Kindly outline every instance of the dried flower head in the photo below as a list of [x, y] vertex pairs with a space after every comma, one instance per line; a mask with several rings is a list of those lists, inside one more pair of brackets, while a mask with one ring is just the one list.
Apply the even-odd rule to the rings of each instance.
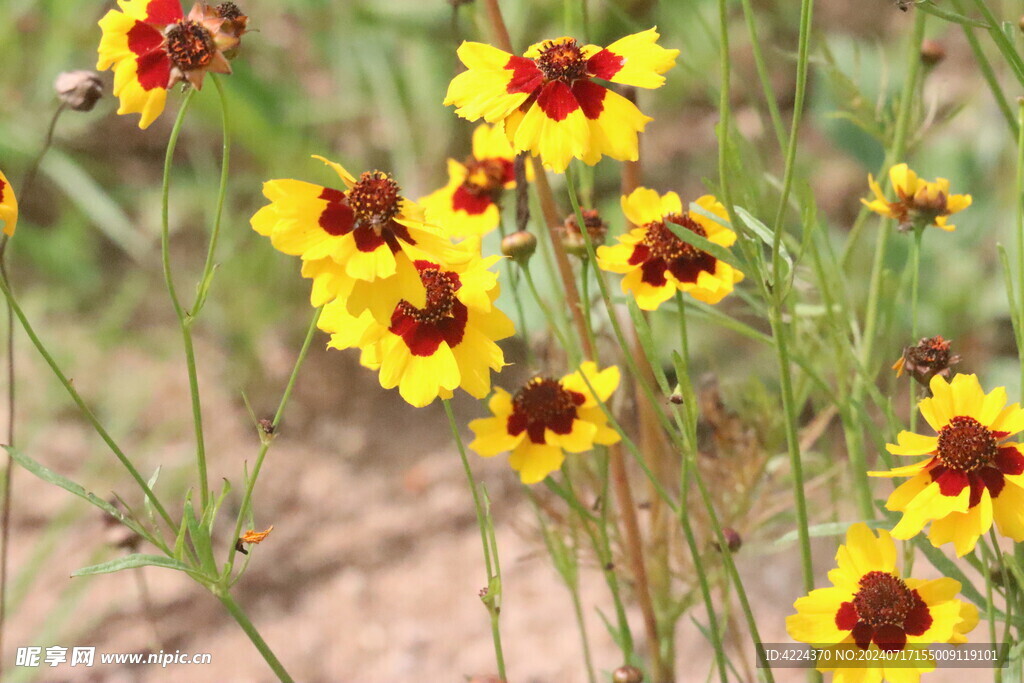
[[[560, 230], [563, 244], [567, 252], [582, 258], [587, 255], [586, 243], [579, 227], [575, 211], [566, 217]], [[582, 211], [584, 223], [591, 242], [595, 249], [599, 246], [604, 244], [608, 230], [608, 226], [596, 209], [587, 209]]]
[[930, 39], [925, 39], [921, 45], [920, 54], [922, 63], [930, 67], [938, 64], [946, 58], [946, 50], [943, 44], [938, 41]]
[[88, 112], [94, 108], [95, 104], [103, 95], [103, 83], [95, 72], [84, 70], [77, 70], [68, 72], [62, 72], [56, 78], [54, 86], [59, 97], [67, 106], [76, 111]]
[[257, 533], [254, 529], [250, 529], [241, 536], [236, 543], [236, 550], [244, 554], [248, 554], [248, 551], [243, 544], [260, 544], [272, 531], [275, 526], [272, 525], [263, 531]]
[[898, 378], [906, 371], [918, 382], [925, 386], [929, 385], [933, 376], [940, 375], [948, 379], [951, 373], [951, 366], [957, 364], [962, 359], [959, 355], [951, 353], [951, 340], [945, 339], [940, 335], [929, 338], [922, 338], [916, 345], [905, 347], [902, 356], [892, 367], [897, 373]]

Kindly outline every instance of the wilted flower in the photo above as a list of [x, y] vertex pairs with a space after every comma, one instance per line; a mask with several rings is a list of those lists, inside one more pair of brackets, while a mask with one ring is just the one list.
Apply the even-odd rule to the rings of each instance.
[[76, 111], [88, 112], [92, 110], [96, 102], [103, 96], [103, 85], [97, 73], [91, 71], [77, 70], [68, 72], [63, 72], [58, 75], [55, 81], [54, 87], [60, 98], [67, 106]]
[[117, 114], [141, 113], [139, 127], [145, 129], [163, 112], [167, 90], [180, 81], [185, 81], [200, 90], [206, 72], [230, 74], [231, 68], [224, 53], [237, 47], [240, 34], [235, 22], [220, 15], [216, 8], [197, 2], [186, 17], [178, 0], [118, 0], [120, 10], [111, 10], [98, 22], [103, 32], [99, 46], [97, 69], [103, 71], [113, 67], [115, 76], [113, 92], [122, 102]]
[[922, 338], [916, 345], [905, 347], [901, 358], [892, 366], [899, 378], [905, 371], [924, 386], [928, 386], [933, 376], [940, 375], [948, 379], [951, 373], [951, 366], [957, 364], [961, 359], [959, 355], [951, 354], [951, 342], [940, 335], [930, 338]]
[[583, 44], [568, 36], [532, 45], [521, 58], [486, 44], [465, 41], [458, 50], [459, 57], [468, 69], [451, 80], [444, 103], [456, 106], [456, 113], [463, 118], [504, 124], [504, 129], [515, 151], [529, 151], [555, 172], [563, 172], [573, 157], [593, 165], [604, 155], [621, 160], [636, 160], [638, 156], [638, 134], [650, 120], [629, 100], [595, 81], [599, 79], [642, 88], [658, 88], [665, 82], [662, 75], [674, 66], [679, 50], [669, 50], [656, 45], [660, 34], [654, 28], [622, 38], [605, 48]]
[[890, 202], [885, 196], [880, 185], [869, 175], [869, 185], [875, 196], [873, 200], [861, 199], [862, 203], [876, 213], [894, 219], [899, 223], [900, 229], [905, 231], [915, 227], [922, 228], [930, 224], [946, 231], [953, 231], [955, 226], [947, 223], [947, 217], [969, 207], [973, 201], [971, 195], [950, 195], [949, 190], [949, 181], [944, 178], [937, 178], [934, 182], [922, 180], [905, 162], [892, 167], [889, 172], [890, 180], [897, 195], [897, 201]]
[[[587, 255], [586, 243], [579, 227], [575, 211], [566, 217], [560, 230], [563, 245], [568, 253], [582, 257]], [[608, 230], [608, 226], [596, 209], [586, 209], [581, 211], [589, 238], [595, 249], [599, 246], [604, 244]]]

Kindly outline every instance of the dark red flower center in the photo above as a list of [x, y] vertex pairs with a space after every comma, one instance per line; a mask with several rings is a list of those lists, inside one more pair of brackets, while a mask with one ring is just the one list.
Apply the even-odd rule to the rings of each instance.
[[430, 267], [420, 271], [420, 278], [426, 290], [426, 302], [423, 308], [414, 307], [408, 301], [403, 300], [398, 304], [398, 308], [402, 314], [420, 323], [435, 324], [450, 316], [454, 305], [457, 300], [455, 294], [459, 284], [458, 278], [455, 273], [444, 271], [434, 267]]
[[354, 213], [357, 223], [370, 225], [378, 230], [396, 216], [400, 209], [400, 188], [390, 175], [379, 171], [361, 173], [360, 178], [348, 193], [348, 203]]
[[587, 75], [587, 61], [584, 57], [581, 46], [574, 38], [564, 41], [546, 41], [541, 47], [539, 56], [534, 60], [547, 81], [559, 81], [570, 83]]
[[465, 163], [467, 171], [463, 187], [469, 192], [477, 196], [493, 196], [500, 193], [509, 178], [510, 163], [504, 159], [492, 158], [480, 160], [470, 156]]
[[915, 604], [914, 596], [903, 580], [890, 573], [878, 571], [871, 571], [864, 575], [859, 582], [860, 588], [852, 601], [861, 620], [876, 628], [886, 625], [902, 626]]
[[6, 185], [4, 181], [0, 180], [0, 201], [1, 203], [4, 199], [4, 193]]
[[165, 33], [166, 52], [176, 66], [182, 71], [190, 71], [200, 69], [209, 65], [215, 53], [215, 47], [212, 35], [206, 28], [196, 21], [185, 19], [181, 19], [168, 27]]
[[572, 424], [577, 416], [577, 408], [585, 402], [585, 395], [565, 389], [558, 380], [544, 377], [535, 377], [517, 392], [513, 399], [513, 412], [508, 419], [508, 432], [515, 436], [526, 430], [533, 443], [545, 444], [544, 430], [549, 429], [558, 434], [569, 434], [572, 430]]
[[941, 430], [938, 436], [937, 457], [947, 469], [968, 473], [992, 463], [998, 452], [997, 441], [993, 433], [972, 417], [964, 416], [955, 416]]
[[673, 214], [665, 217], [664, 222], [657, 222], [650, 223], [645, 226], [646, 232], [642, 243], [647, 246], [653, 256], [671, 262], [678, 259], [695, 260], [703, 256], [704, 252], [678, 238], [665, 223], [670, 222], [683, 227], [702, 237], [708, 237], [703, 227], [687, 215]]

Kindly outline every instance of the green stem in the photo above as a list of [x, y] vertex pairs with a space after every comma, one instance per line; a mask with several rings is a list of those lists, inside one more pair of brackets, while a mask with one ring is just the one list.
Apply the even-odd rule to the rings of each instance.
[[195, 92], [194, 88], [189, 90], [185, 96], [173, 126], [166, 150], [162, 184], [161, 207], [161, 245], [163, 269], [166, 284], [181, 330], [188, 374], [196, 447], [196, 459], [203, 512], [208, 508], [210, 496], [208, 481], [201, 406], [198, 383], [198, 377], [191, 328], [194, 318], [182, 307], [174, 284], [170, 258], [169, 215], [169, 200], [170, 174], [173, 162], [173, 156], [186, 114]]
[[102, 425], [87, 405], [39, 338], [4, 280], [0, 277], [0, 288], [31, 341], [90, 424], [137, 483], [154, 508], [172, 531], [176, 533], [178, 528], [162, 504], [151, 489], [146, 481]]
[[[1024, 100], [1020, 100], [1018, 111], [1018, 126], [1015, 188], [1016, 192], [1015, 210], [1017, 237], [1017, 302], [1018, 306], [1017, 317], [1018, 325], [1024, 325]], [[1024, 346], [1018, 345], [1018, 352], [1020, 367], [1020, 391], [1024, 399]], [[1017, 546], [1024, 547], [1024, 543]]]
[[757, 71], [769, 112], [773, 127], [780, 149], [787, 149], [787, 138], [776, 95], [771, 82], [770, 73], [765, 63], [754, 15], [750, 0], [741, 0], [745, 19], [750, 38], [751, 47]]
[[[989, 626], [989, 640], [994, 646], [997, 642], [997, 632], [995, 610], [993, 598], [993, 587], [991, 573], [991, 563], [992, 559], [988, 550], [986, 539], [982, 538], [978, 544], [981, 549], [982, 561], [982, 571], [985, 582], [985, 587], [987, 608], [986, 613]], [[994, 668], [994, 679], [995, 683], [1002, 683], [1002, 672], [1000, 668]], [[994, 554], [999, 555], [998, 545], [994, 545]], [[1004, 571], [1004, 577], [1008, 578]]]
[[[912, 322], [910, 344], [917, 344], [919, 331], [918, 324], [919, 290], [921, 246], [925, 226], [915, 226], [911, 252], [912, 279], [911, 284], [911, 314]], [[915, 431], [917, 422], [917, 393], [915, 380], [911, 379], [909, 383], [909, 431]]]
[[240, 626], [263, 657], [281, 683], [294, 683], [292, 679], [241, 607], [226, 590], [217, 590], [213, 592]]
[[[970, 46], [982, 75], [994, 97], [1001, 112], [1005, 118], [1015, 137], [1019, 135], [1020, 126], [1014, 117], [1013, 113], [993, 68], [982, 47], [975, 33], [974, 27], [962, 23], [961, 27]], [[952, 0], [952, 5], [955, 10], [963, 14], [962, 0]]]
[[569, 341], [568, 337], [559, 325], [551, 309], [541, 296], [532, 276], [529, 266], [524, 264], [521, 270], [533, 297], [544, 314], [563, 349], [567, 352], [573, 365], [576, 365], [579, 358], [579, 354], [577, 346]]
[[[488, 540], [486, 517], [477, 485], [470, 466], [463, 441], [449, 399], [443, 399], [442, 401], [467, 479], [473, 499], [474, 508], [481, 537], [488, 580], [488, 592], [493, 588], [494, 580], [497, 576], [494, 572], [494, 564], [492, 560], [490, 544]], [[507, 681], [503, 651], [498, 621], [499, 611], [496, 601], [500, 599], [500, 595], [487, 595], [484, 601], [491, 618], [492, 637], [499, 679], [503, 681]]]
[[229, 112], [225, 95], [220, 79], [212, 74], [211, 79], [216, 87], [221, 107], [222, 131], [222, 158], [221, 169], [214, 223], [208, 247], [207, 254], [197, 292], [196, 299], [189, 313], [190, 318], [195, 319], [205, 304], [206, 299], [215, 264], [214, 260], [222, 224], [222, 218], [230, 169], [230, 161], [231, 145]]
[[307, 331], [302, 345], [277, 408], [268, 434], [261, 431], [261, 447], [258, 453], [253, 470], [250, 474], [246, 483], [246, 488], [241, 503], [234, 533], [230, 540], [230, 547], [227, 574], [231, 572], [236, 554], [236, 544], [241, 535], [246, 516], [251, 503], [254, 488], [270, 446], [283, 417], [285, 408], [288, 403], [297, 380], [300, 369], [304, 362], [316, 332], [318, 322], [323, 310], [323, 306], [316, 309]]
[[1024, 86], [1024, 61], [1017, 52], [1011, 39], [1003, 32], [1001, 23], [995, 16], [984, 0], [974, 0], [975, 5], [983, 15], [988, 25], [988, 30], [993, 40], [1009, 65], [1020, 83]]

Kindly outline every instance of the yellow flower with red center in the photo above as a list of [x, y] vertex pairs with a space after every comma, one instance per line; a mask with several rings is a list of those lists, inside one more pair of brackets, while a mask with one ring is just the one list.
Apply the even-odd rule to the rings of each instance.
[[654, 310], [677, 291], [687, 292], [702, 302], [714, 304], [733, 291], [734, 285], [743, 279], [743, 273], [713, 256], [685, 242], [672, 232], [669, 224], [682, 228], [723, 247], [730, 247], [736, 241], [736, 234], [724, 225], [729, 220], [725, 208], [715, 197], [708, 195], [701, 197], [694, 203], [708, 213], [721, 218], [721, 223], [695, 211], [684, 211], [679, 196], [672, 191], [660, 197], [653, 189], [640, 188], [622, 198], [622, 207], [627, 219], [637, 227], [618, 237], [619, 244], [599, 247], [597, 251], [599, 267], [606, 271], [625, 274], [621, 284], [623, 292], [632, 293], [641, 309]]
[[[787, 631], [794, 640], [839, 650], [870, 651], [864, 661], [871, 663], [862, 666], [833, 667], [823, 662], [838, 662], [838, 657], [820, 658], [819, 671], [834, 671], [833, 683], [917, 683], [921, 674], [936, 668], [926, 649], [930, 643], [966, 643], [966, 635], [978, 624], [978, 610], [973, 604], [955, 598], [962, 586], [958, 581], [948, 578], [927, 580], [901, 577], [896, 565], [896, 546], [889, 533], [881, 529], [877, 536], [862, 522], [849, 527], [845, 545], [841, 545], [836, 555], [837, 567], [828, 573], [832, 587], [816, 589], [795, 601], [796, 614], [786, 618]], [[915, 649], [914, 657], [886, 667], [880, 652], [900, 652], [909, 646]]]
[[607, 425], [607, 417], [599, 403], [607, 402], [621, 380], [618, 368], [613, 366], [599, 372], [595, 363], [589, 361], [582, 364], [580, 370], [559, 379], [536, 376], [513, 395], [498, 387], [488, 404], [493, 416], [472, 421], [469, 425], [476, 437], [469, 447], [482, 456], [489, 457], [511, 450], [510, 466], [519, 473], [522, 483], [532, 484], [540, 481], [561, 468], [566, 453], [580, 453], [592, 450], [595, 444], [610, 445], [620, 441], [620, 435]]
[[475, 128], [472, 139], [472, 155], [463, 163], [449, 158], [448, 165], [449, 182], [446, 186], [420, 199], [429, 220], [441, 226], [451, 237], [482, 236], [498, 227], [500, 220], [499, 200], [505, 190], [515, 187], [514, 152], [509, 141], [501, 127], [483, 124]]
[[98, 53], [97, 70], [114, 69], [114, 95], [120, 98], [119, 114], [140, 113], [139, 127], [145, 129], [163, 112], [167, 91], [179, 81], [186, 81], [198, 89], [202, 87], [204, 75], [208, 72], [230, 74], [231, 70], [225, 52], [235, 49], [245, 28], [244, 18], [231, 2], [215, 7], [197, 2], [186, 17], [178, 0], [118, 0], [119, 10], [110, 10], [99, 22], [102, 32]]
[[[457, 387], [477, 398], [482, 398], [490, 392], [490, 371], [500, 371], [504, 364], [504, 354], [495, 342], [515, 334], [509, 318], [492, 304], [499, 294], [497, 274], [488, 269], [501, 257], [478, 258], [467, 249], [461, 261], [445, 264], [420, 259], [412, 262], [421, 286], [407, 289], [403, 297], [389, 312], [387, 321], [380, 323], [371, 307], [354, 316], [347, 299], [339, 298], [326, 305], [319, 321], [319, 328], [333, 335], [329, 347], [341, 349], [360, 347], [362, 365], [379, 371], [379, 381], [386, 390], [398, 386], [402, 398], [415, 407], [426, 406], [439, 396], [449, 398]], [[377, 288], [379, 283], [357, 283], [356, 287]]]
[[955, 225], [947, 224], [947, 217], [969, 207], [973, 201], [971, 195], [950, 195], [949, 182], [946, 178], [937, 178], [934, 182], [921, 179], [905, 162], [891, 167], [889, 174], [891, 183], [897, 195], [896, 201], [890, 202], [884, 194], [878, 182], [869, 174], [868, 178], [870, 187], [876, 197], [872, 200], [862, 199], [862, 203], [878, 214], [896, 220], [902, 229], [907, 230], [916, 225], [922, 227], [932, 225], [946, 231], [955, 231]]
[[458, 56], [468, 69], [450, 82], [444, 104], [456, 106], [456, 114], [471, 121], [482, 119], [490, 123], [504, 122], [506, 133], [515, 151], [529, 151], [555, 172], [563, 172], [573, 157], [593, 165], [604, 155], [620, 160], [636, 160], [638, 156], [638, 134], [650, 120], [630, 101], [594, 80], [598, 79], [648, 89], [659, 88], [664, 82], [663, 74], [673, 67], [679, 51], [666, 49], [656, 44], [660, 34], [654, 28], [622, 38], [605, 48], [594, 45], [583, 45], [568, 36], [532, 45], [521, 58], [486, 44], [465, 41], [458, 50]]
[[0, 222], [3, 226], [3, 233], [9, 236], [13, 235], [15, 231], [18, 217], [18, 205], [17, 200], [12, 188], [3, 172], [0, 170]]
[[[425, 222], [422, 208], [400, 195], [400, 188], [390, 175], [378, 171], [362, 173], [358, 180], [338, 164], [314, 156], [329, 165], [339, 176], [346, 189], [341, 190], [289, 178], [264, 182], [263, 193], [272, 202], [252, 216], [251, 225], [255, 231], [270, 238], [274, 247], [285, 254], [300, 256], [305, 261], [304, 272], [309, 278], [319, 273], [332, 281], [327, 290], [333, 296], [352, 287], [350, 280], [407, 282], [412, 260], [422, 258], [446, 261], [452, 246], [439, 228]], [[393, 302], [397, 302], [400, 292], [391, 291]], [[404, 269], [405, 279], [391, 280], [396, 274], [401, 275]], [[377, 291], [382, 294], [389, 289], [383, 284]]]
[[912, 477], [893, 491], [887, 502], [888, 509], [903, 512], [903, 517], [892, 531], [893, 537], [905, 540], [917, 534], [930, 522], [929, 540], [936, 547], [952, 541], [959, 557], [971, 552], [980, 536], [988, 532], [994, 520], [1000, 533], [1018, 542], [1024, 541], [1024, 458], [1020, 444], [1006, 441], [1009, 437], [1024, 430], [1024, 411], [1017, 403], [1007, 406], [1007, 392], [1002, 386], [985, 395], [976, 375], [957, 374], [949, 383], [939, 374], [930, 380], [932, 396], [919, 402], [921, 414], [937, 435], [929, 436], [903, 431], [899, 433], [896, 444], [887, 444], [887, 450], [894, 455], [928, 457], [916, 463], [883, 472], [870, 472], [873, 477]]

